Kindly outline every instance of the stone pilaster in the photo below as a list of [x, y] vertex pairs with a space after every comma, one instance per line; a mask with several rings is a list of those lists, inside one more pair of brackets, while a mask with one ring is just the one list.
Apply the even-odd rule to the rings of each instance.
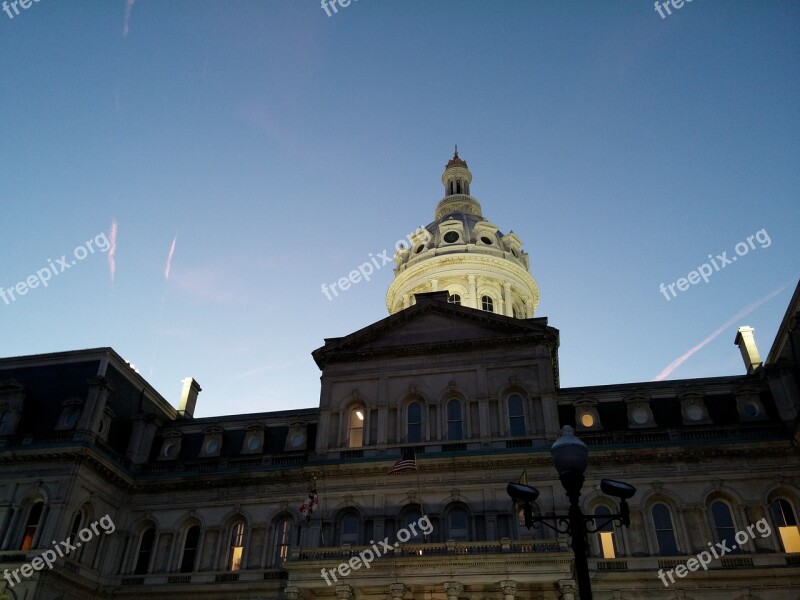
[[300, 592], [299, 588], [292, 586], [287, 586], [284, 590], [285, 597], [289, 600], [300, 600]]
[[449, 581], [444, 583], [444, 587], [446, 595], [448, 600], [458, 600], [459, 595], [463, 592], [463, 586], [461, 583], [454, 581]]
[[561, 595], [561, 600], [576, 600], [577, 596], [577, 586], [576, 582], [572, 579], [567, 579], [563, 580], [559, 580], [558, 584]]
[[337, 584], [335, 591], [337, 599], [342, 600], [350, 600], [352, 593], [352, 587], [348, 584]]
[[514, 600], [517, 592], [517, 586], [516, 582], [509, 580], [499, 582], [502, 591], [504, 600]]

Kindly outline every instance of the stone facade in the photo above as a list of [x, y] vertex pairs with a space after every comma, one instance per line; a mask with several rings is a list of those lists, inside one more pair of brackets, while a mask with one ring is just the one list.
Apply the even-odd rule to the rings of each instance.
[[[565, 536], [544, 528], [528, 531], [505, 486], [524, 475], [541, 493], [532, 509], [535, 515], [567, 514], [568, 502], [548, 451], [564, 425], [572, 426], [591, 451], [580, 502], [585, 514], [619, 511], [619, 503], [599, 490], [603, 477], [634, 484], [630, 528], [611, 526], [589, 534], [591, 585], [598, 600], [797, 600], [800, 583], [798, 512], [800, 508], [799, 286], [765, 362], [743, 349], [747, 373], [739, 376], [573, 388], [560, 388], [558, 365], [559, 332], [542, 317], [532, 318], [535, 299], [527, 291], [525, 317], [453, 302], [450, 288], [411, 290], [398, 283], [397, 296], [415, 293], [404, 309], [391, 300], [389, 317], [347, 336], [328, 340], [312, 354], [323, 374], [318, 408], [204, 418], [193, 417], [201, 386], [187, 378], [176, 410], [110, 348], [0, 359], [0, 599], [55, 600], [170, 597], [175, 599], [578, 600], [573, 556]], [[682, 569], [710, 546], [741, 539], [736, 551], [710, 561], [707, 569]], [[471, 178], [465, 164], [454, 163], [445, 190], [468, 195]], [[42, 561], [66, 540], [83, 542], [48, 566]], [[412, 450], [417, 470], [388, 471]], [[736, 343], [753, 342], [745, 328]], [[447, 202], [436, 215], [446, 220]]]

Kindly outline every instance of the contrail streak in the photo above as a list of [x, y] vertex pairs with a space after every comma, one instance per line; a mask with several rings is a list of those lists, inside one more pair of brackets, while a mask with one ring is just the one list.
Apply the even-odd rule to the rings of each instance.
[[166, 264], [164, 275], [167, 282], [170, 276], [171, 264], [176, 244], [177, 236], [175, 236], [171, 244]]
[[112, 283], [114, 282], [116, 267], [115, 257], [116, 249], [117, 224], [116, 220], [112, 220], [112, 222], [109, 236], [110, 240], [110, 247], [108, 253], [108, 263], [110, 271]]
[[729, 328], [734, 325], [742, 318], [752, 312], [765, 303], [785, 290], [788, 286], [786, 285], [771, 293], [743, 309], [737, 313], [707, 337], [701, 342], [673, 361], [654, 378], [655, 381], [660, 381], [666, 378], [676, 369], [695, 353], [715, 339]]

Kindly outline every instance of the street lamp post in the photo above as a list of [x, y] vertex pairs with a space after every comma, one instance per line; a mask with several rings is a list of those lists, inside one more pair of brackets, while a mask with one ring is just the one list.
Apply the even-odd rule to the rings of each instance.
[[579, 500], [584, 479], [584, 473], [588, 464], [588, 447], [575, 436], [573, 427], [565, 426], [551, 448], [553, 462], [570, 503], [568, 515], [532, 516], [532, 504], [538, 497], [540, 493], [536, 488], [518, 483], [512, 482], [507, 485], [507, 492], [514, 502], [522, 502], [526, 527], [530, 529], [540, 523], [561, 534], [568, 534], [571, 538], [571, 547], [575, 556], [575, 568], [580, 600], [592, 600], [592, 596], [588, 564], [588, 549], [585, 534], [596, 532], [612, 522], [628, 527], [630, 523], [629, 507], [626, 501], [635, 494], [636, 488], [624, 482], [605, 479], [601, 480], [601, 489], [604, 493], [620, 499], [620, 513], [604, 516], [602, 521], [593, 515], [584, 515], [579, 504]]

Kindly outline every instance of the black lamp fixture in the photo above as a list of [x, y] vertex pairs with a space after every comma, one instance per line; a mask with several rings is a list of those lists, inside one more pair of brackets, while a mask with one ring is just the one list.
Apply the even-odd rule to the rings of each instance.
[[579, 502], [585, 472], [588, 465], [588, 447], [576, 436], [573, 428], [568, 425], [562, 428], [560, 437], [552, 444], [551, 453], [555, 467], [570, 502], [569, 515], [532, 516], [532, 504], [541, 494], [536, 488], [514, 482], [508, 483], [507, 492], [514, 502], [522, 502], [526, 528], [537, 527], [539, 522], [560, 534], [568, 534], [571, 538], [571, 544], [575, 557], [575, 568], [580, 600], [592, 600], [592, 595], [588, 565], [586, 533], [596, 533], [612, 522], [627, 528], [630, 524], [630, 514], [627, 500], [635, 494], [637, 488], [624, 482], [606, 479], [601, 480], [602, 493], [618, 498], [620, 502], [620, 513], [602, 516], [583, 515]]

